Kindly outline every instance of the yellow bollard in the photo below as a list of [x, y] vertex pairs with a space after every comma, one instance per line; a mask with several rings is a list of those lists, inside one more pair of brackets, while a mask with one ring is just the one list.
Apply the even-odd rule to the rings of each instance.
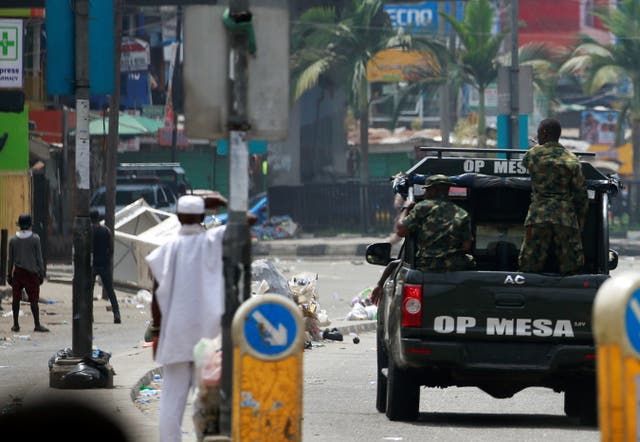
[[606, 442], [631, 441], [640, 440], [638, 420], [640, 393], [640, 274], [633, 272], [625, 272], [607, 280], [599, 289], [595, 299], [593, 311], [593, 326], [597, 349], [597, 374], [599, 425], [601, 433], [601, 440]]
[[283, 296], [268, 294], [254, 296], [240, 306], [234, 316], [232, 327], [233, 344], [233, 363], [232, 440], [236, 442], [247, 441], [254, 442], [259, 441], [301, 441], [302, 401], [302, 363], [304, 340], [304, 324], [301, 312], [295, 303]]

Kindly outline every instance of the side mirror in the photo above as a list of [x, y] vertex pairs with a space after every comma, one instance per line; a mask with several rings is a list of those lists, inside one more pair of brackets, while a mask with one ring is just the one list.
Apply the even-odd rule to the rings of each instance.
[[366, 260], [369, 264], [380, 265], [386, 266], [391, 260], [391, 243], [386, 242], [384, 243], [377, 243], [371, 244], [367, 246], [366, 253]]
[[613, 270], [617, 268], [618, 264], [619, 257], [618, 253], [614, 250], [610, 249], [608, 253], [608, 258], [609, 270]]

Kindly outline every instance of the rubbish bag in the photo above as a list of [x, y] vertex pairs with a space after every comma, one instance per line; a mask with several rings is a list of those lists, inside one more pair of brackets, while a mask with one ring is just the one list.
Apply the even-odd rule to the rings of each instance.
[[199, 342], [194, 346], [194, 363], [196, 374], [197, 387], [207, 387], [211, 386], [218, 387], [220, 386], [222, 363], [221, 340], [220, 336], [213, 339], [205, 338], [201, 338]]
[[77, 364], [61, 378], [61, 381], [66, 388], [103, 388], [107, 386], [108, 378], [104, 371], [88, 362], [81, 362]]
[[346, 319], [349, 320], [364, 320], [368, 319], [368, 314], [366, 310], [365, 306], [360, 303], [355, 303], [352, 308], [350, 312], [347, 315]]
[[198, 442], [203, 441], [205, 434], [219, 434], [220, 394], [221, 375], [222, 365], [221, 336], [212, 339], [203, 338], [194, 346], [195, 388], [195, 396], [193, 406], [194, 411], [192, 417]]
[[[286, 278], [271, 260], [263, 259], [257, 259], [252, 262], [251, 267], [252, 292], [258, 294], [270, 293], [284, 296], [290, 299], [293, 299], [293, 295]], [[260, 285], [263, 280], [267, 284], [260, 289]], [[257, 283], [255, 288], [253, 283]]]
[[60, 350], [59, 350], [53, 355], [49, 358], [48, 365], [50, 371], [56, 363], [61, 359], [66, 359], [72, 356], [73, 355], [72, 350], [72, 348], [68, 347], [65, 348]]

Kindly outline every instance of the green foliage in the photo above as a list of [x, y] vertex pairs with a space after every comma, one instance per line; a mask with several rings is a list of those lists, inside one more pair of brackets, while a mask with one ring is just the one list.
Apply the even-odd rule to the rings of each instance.
[[[576, 75], [581, 79], [584, 89], [587, 93], [594, 94], [607, 85], [614, 85], [625, 79], [630, 80], [633, 88], [633, 97], [620, 97], [619, 109], [631, 114], [633, 133], [633, 168], [635, 177], [640, 175], [640, 133], [638, 133], [640, 120], [640, 0], [621, 0], [617, 7], [601, 9], [595, 14], [615, 39], [615, 43], [609, 44], [603, 44], [588, 36], [581, 36], [579, 42], [571, 53], [570, 58], [560, 67], [560, 73]], [[622, 114], [620, 120], [625, 119]], [[618, 134], [617, 139], [622, 139]]]
[[477, 87], [480, 94], [479, 116], [477, 131], [480, 146], [485, 146], [485, 101], [484, 92], [487, 86], [497, 78], [498, 68], [498, 56], [502, 42], [509, 31], [492, 34], [492, 25], [495, 12], [488, 0], [470, 0], [466, 5], [463, 20], [459, 21], [452, 15], [443, 12], [439, 13], [450, 25], [461, 41], [462, 47], [456, 54], [456, 61], [464, 76], [465, 80]]

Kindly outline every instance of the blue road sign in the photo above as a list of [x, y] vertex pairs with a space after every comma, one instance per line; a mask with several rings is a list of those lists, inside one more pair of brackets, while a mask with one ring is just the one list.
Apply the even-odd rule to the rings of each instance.
[[640, 289], [637, 289], [629, 298], [625, 313], [625, 327], [629, 341], [636, 352], [640, 353]]
[[296, 319], [289, 308], [277, 303], [265, 303], [253, 308], [246, 317], [243, 330], [246, 342], [256, 353], [268, 356], [273, 356], [285, 352], [290, 349], [294, 342], [298, 332]]

